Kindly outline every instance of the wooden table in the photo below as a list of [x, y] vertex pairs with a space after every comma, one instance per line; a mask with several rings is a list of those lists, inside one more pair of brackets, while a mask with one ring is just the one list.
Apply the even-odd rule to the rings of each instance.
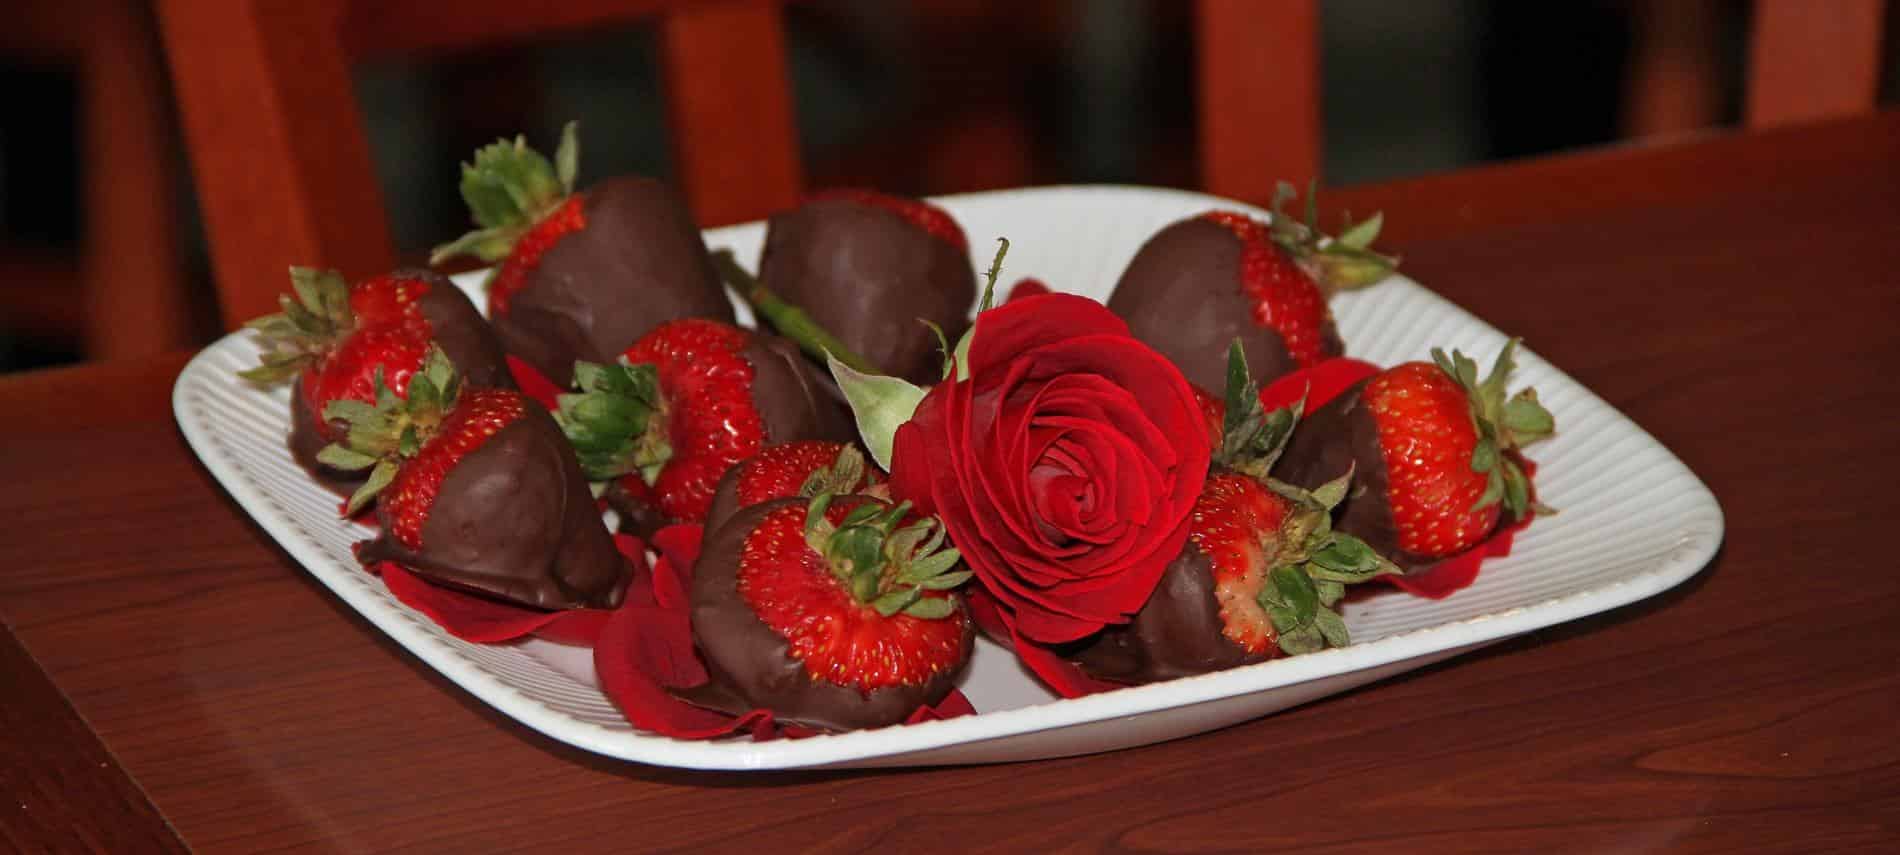
[[1362, 213], [1385, 207], [1410, 274], [1532, 345], [1655, 434], [1711, 485], [1728, 514], [1728, 541], [1710, 568], [1670, 593], [1270, 718], [1187, 740], [1100, 756], [1006, 766], [889, 772], [707, 774], [603, 760], [552, 742], [496, 714], [432, 673], [343, 607], [248, 522], [186, 451], [165, 401], [181, 359], [98, 366], [0, 381], [0, 611], [9, 630], [0, 643], [0, 849], [92, 846], [111, 851], [419, 848], [431, 850], [828, 849], [1344, 850], [1886, 850], [1900, 844], [1900, 574], [1879, 535], [1900, 518], [1900, 113], [1803, 129], [1604, 152], [1339, 192], [1332, 203]]

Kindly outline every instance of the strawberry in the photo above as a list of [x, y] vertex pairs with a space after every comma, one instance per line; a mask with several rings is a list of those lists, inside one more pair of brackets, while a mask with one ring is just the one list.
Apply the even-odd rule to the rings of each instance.
[[875, 487], [883, 480], [875, 468], [866, 466], [863, 452], [846, 443], [816, 440], [802, 440], [766, 446], [758, 454], [731, 467], [719, 481], [705, 523], [709, 530], [716, 529], [737, 510], [775, 499], [814, 496], [821, 492], [840, 494], [859, 493]]
[[583, 469], [591, 479], [615, 482], [607, 494], [628, 530], [643, 534], [671, 522], [702, 522], [706, 517], [718, 483], [730, 467], [757, 454], [767, 443], [804, 439], [849, 438], [850, 422], [811, 367], [784, 341], [711, 320], [687, 319], [665, 323], [635, 343], [613, 364], [580, 363], [574, 367], [576, 393], [560, 396], [557, 420], [579, 453]]
[[797, 306], [846, 349], [864, 358], [877, 372], [899, 376], [917, 383], [935, 382], [940, 374], [934, 339], [916, 321], [934, 325], [954, 342], [968, 326], [969, 311], [976, 297], [975, 278], [964, 233], [947, 212], [927, 202], [865, 190], [834, 190], [811, 195], [800, 207], [771, 216], [758, 268], [758, 282], [783, 300]]
[[1326, 428], [1297, 438], [1287, 456], [1296, 483], [1316, 483], [1352, 466], [1363, 474], [1368, 495], [1352, 500], [1340, 524], [1409, 566], [1417, 566], [1470, 549], [1487, 538], [1503, 518], [1519, 519], [1538, 510], [1517, 449], [1551, 434], [1555, 422], [1531, 388], [1507, 397], [1506, 386], [1517, 342], [1513, 339], [1501, 349], [1489, 376], [1480, 381], [1476, 363], [1460, 352], [1433, 351], [1433, 362], [1409, 362], [1378, 373], [1315, 411], [1308, 423]]
[[293, 292], [279, 298], [283, 312], [250, 321], [264, 348], [258, 367], [239, 373], [245, 379], [264, 384], [293, 381], [290, 446], [294, 457], [322, 481], [347, 494], [357, 480], [316, 461], [317, 451], [342, 437], [341, 426], [317, 418], [332, 402], [343, 400], [374, 403], [377, 375], [401, 398], [430, 345], [439, 343], [472, 386], [512, 386], [499, 342], [461, 291], [441, 276], [427, 271], [403, 270], [348, 284], [338, 272], [293, 267], [290, 273]]
[[688, 693], [688, 700], [731, 712], [763, 707], [786, 721], [831, 731], [899, 723], [920, 707], [941, 701], [971, 656], [974, 630], [956, 588], [971, 577], [935, 519], [912, 515], [909, 503], [894, 506], [880, 500], [821, 492], [809, 499], [779, 499], [743, 509], [708, 539], [693, 572], [691, 624], [695, 642], [706, 661], [711, 685]]
[[330, 402], [323, 415], [347, 426], [345, 437], [320, 451], [319, 460], [337, 469], [369, 473], [344, 510], [352, 515], [374, 498], [381, 536], [358, 545], [357, 556], [369, 565], [391, 560], [438, 584], [540, 608], [610, 607], [619, 604], [629, 572], [598, 516], [574, 456], [545, 410], [511, 389], [464, 388], [443, 351], [432, 347], [409, 382], [407, 399], [397, 395], [379, 374], [375, 379], [375, 404], [349, 399]]
[[1266, 476], [1294, 429], [1297, 407], [1263, 413], [1239, 342], [1230, 350], [1230, 380], [1215, 464], [1190, 517], [1188, 542], [1129, 625], [1111, 627], [1073, 655], [1078, 665], [1097, 678], [1137, 683], [1211, 671], [1349, 643], [1345, 622], [1333, 608], [1343, 595], [1345, 586], [1398, 570], [1359, 539], [1331, 527], [1331, 511], [1346, 495], [1351, 472], [1309, 493]]
[[1154, 235], [1129, 263], [1107, 305], [1130, 323], [1131, 332], [1173, 360], [1191, 382], [1215, 389], [1220, 385], [1224, 350], [1237, 337], [1242, 340], [1252, 373], [1266, 381], [1344, 353], [1326, 298], [1337, 290], [1372, 284], [1386, 276], [1397, 262], [1368, 250], [1383, 220], [1377, 216], [1348, 229], [1328, 243], [1315, 227], [1310, 193], [1307, 222], [1303, 225], [1277, 211], [1293, 193], [1283, 184], [1270, 223], [1242, 213], [1218, 210], [1170, 225]]
[[618, 177], [576, 192], [579, 155], [576, 124], [568, 123], [552, 163], [519, 138], [482, 147], [462, 169], [461, 191], [479, 228], [433, 251], [432, 264], [466, 254], [495, 265], [487, 283], [488, 312], [504, 345], [558, 385], [567, 385], [575, 360], [608, 361], [661, 322], [688, 316], [731, 321], [731, 308], [700, 235], [678, 195], [659, 182], [639, 177]]

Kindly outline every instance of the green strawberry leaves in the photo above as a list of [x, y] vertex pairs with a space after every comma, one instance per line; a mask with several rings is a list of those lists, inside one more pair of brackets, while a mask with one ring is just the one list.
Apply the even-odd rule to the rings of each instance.
[[570, 121], [564, 127], [553, 163], [526, 143], [525, 136], [517, 136], [513, 141], [501, 140], [478, 149], [471, 162], [463, 164], [460, 191], [478, 228], [432, 250], [429, 262], [433, 265], [457, 256], [469, 255], [491, 263], [506, 257], [516, 241], [539, 221], [553, 211], [573, 193], [579, 163], [578, 123]]
[[292, 293], [279, 296], [280, 313], [260, 317], [247, 322], [246, 327], [256, 332], [261, 349], [259, 366], [238, 372], [240, 377], [251, 382], [270, 385], [288, 381], [321, 357], [337, 342], [355, 329], [355, 319], [350, 304], [350, 289], [347, 280], [337, 271], [292, 266], [289, 271]]
[[959, 551], [947, 546], [944, 529], [935, 517], [925, 517], [900, 527], [913, 508], [908, 501], [894, 506], [868, 500], [853, 507], [834, 525], [827, 515], [835, 494], [820, 491], [806, 504], [805, 543], [826, 560], [827, 567], [857, 601], [868, 604], [884, 617], [905, 614], [924, 619], [942, 619], [956, 612], [956, 600], [928, 594], [952, 590], [972, 578], [972, 571], [955, 569], [962, 561]]
[[367, 481], [352, 494], [345, 507], [345, 515], [354, 516], [393, 480], [403, 460], [415, 455], [454, 406], [460, 392], [460, 380], [446, 354], [437, 346], [431, 345], [420, 368], [409, 379], [406, 398], [399, 396], [387, 383], [380, 368], [373, 374], [374, 404], [350, 399], [336, 400], [325, 406], [322, 416], [327, 421], [342, 421], [345, 426], [345, 438], [318, 451], [318, 461], [343, 471], [371, 470]]
[[1284, 205], [1299, 195], [1290, 183], [1279, 182], [1271, 206], [1273, 214], [1269, 229], [1273, 241], [1309, 274], [1327, 295], [1377, 284], [1395, 270], [1400, 260], [1370, 249], [1383, 227], [1382, 213], [1355, 224], [1348, 217], [1339, 235], [1329, 240], [1318, 228], [1316, 183], [1310, 184], [1306, 193], [1304, 222], [1297, 221], [1282, 212]]
[[1241, 342], [1237, 338], [1230, 346], [1227, 372], [1221, 444], [1213, 456], [1214, 463], [1263, 481], [1282, 452], [1298, 421], [1298, 413], [1304, 408], [1304, 398], [1288, 407], [1266, 412], [1261, 404], [1258, 385], [1251, 378]]
[[574, 449], [588, 479], [601, 482], [637, 472], [650, 486], [672, 454], [666, 430], [665, 406], [655, 368], [649, 364], [631, 365], [623, 361], [604, 365], [580, 361], [575, 364], [573, 384], [576, 392], [558, 395], [554, 418]]
[[1480, 381], [1476, 362], [1455, 349], [1448, 355], [1441, 349], [1432, 349], [1433, 362], [1465, 390], [1478, 439], [1472, 454], [1471, 470], [1488, 475], [1486, 489], [1470, 510], [1475, 511], [1501, 502], [1506, 512], [1515, 520], [1534, 512], [1549, 512], [1531, 500], [1528, 477], [1513, 455], [1517, 449], [1550, 436], [1555, 431], [1554, 417], [1540, 402], [1534, 389], [1527, 388], [1507, 397], [1507, 382], [1515, 368], [1514, 353], [1521, 339], [1512, 338], [1501, 348], [1489, 373]]

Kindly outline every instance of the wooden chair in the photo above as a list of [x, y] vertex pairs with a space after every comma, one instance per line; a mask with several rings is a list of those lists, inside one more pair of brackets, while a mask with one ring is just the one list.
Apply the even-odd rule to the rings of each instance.
[[[678, 182], [703, 224], [755, 218], [794, 201], [802, 183], [786, 75], [782, 12], [773, 0], [571, 0], [539, 10], [526, 33], [510, 0], [462, 0], [450, 14], [430, 0], [159, 0], [163, 29], [212, 244], [212, 254], [227, 324], [272, 309], [288, 263], [322, 263], [358, 275], [389, 267], [395, 258], [348, 72], [352, 60], [407, 51], [440, 51], [644, 16], [657, 22]], [[1280, 179], [1302, 182], [1322, 174], [1318, 0], [1196, 0], [1198, 99], [1221, 108], [1198, 111], [1199, 156], [1203, 186], [1223, 195], [1264, 203]], [[1873, 100], [1869, 74], [1807, 74], [1808, 88], [1789, 87], [1791, 63], [1863, 64], [1878, 51], [1880, 0], [1840, 0], [1836, 6], [1861, 8], [1859, 23], [1829, 28], [1797, 12], [1798, 0], [1758, 0], [1752, 68], [1750, 124], [1866, 110]], [[1823, 83], [1841, 94], [1818, 97], [1810, 89]], [[1852, 49], [1814, 50], [1815, 45], [1851, 43]]]
[[[1203, 185], [1212, 192], [1257, 203], [1268, 201], [1278, 180], [1304, 182], [1321, 174], [1320, 58], [1318, 0], [1197, 0], [1197, 75], [1200, 104], [1221, 104], [1220, 110], [1199, 109], [1199, 152]], [[1750, 128], [1855, 115], [1873, 109], [1880, 70], [1885, 0], [1834, 0], [1819, 4], [1804, 0], [1755, 0], [1751, 21], [1744, 124]], [[1635, 0], [1658, 6], [1680, 0]]]
[[779, 4], [771, 0], [576, 0], [526, 7], [512, 0], [463, 0], [450, 6], [431, 0], [159, 0], [161, 24], [208, 231], [226, 326], [273, 310], [289, 264], [323, 264], [355, 277], [390, 268], [396, 259], [349, 70], [354, 60], [391, 54], [461, 49], [620, 21], [653, 20], [657, 31], [677, 182], [701, 222], [718, 223], [756, 218], [795, 201], [801, 182]]
[[146, 3], [141, 0], [30, 0], [9, 6], [5, 27], [0, 27], [0, 53], [74, 68], [78, 82], [82, 211], [80, 251], [77, 259], [14, 248], [0, 251], [0, 312], [31, 332], [54, 338], [77, 339], [87, 359], [144, 357], [193, 343], [192, 308], [177, 224], [180, 212], [163, 66]]

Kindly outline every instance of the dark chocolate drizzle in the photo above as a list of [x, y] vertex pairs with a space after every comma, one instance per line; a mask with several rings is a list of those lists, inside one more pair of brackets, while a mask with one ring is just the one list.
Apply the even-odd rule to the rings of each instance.
[[[421, 316], [430, 325], [432, 340], [442, 348], [468, 388], [515, 388], [499, 339], [467, 296], [447, 278], [430, 270], [408, 268], [395, 271], [390, 276], [424, 281], [429, 286], [415, 304]], [[364, 482], [367, 473], [343, 471], [320, 463], [316, 456], [329, 442], [318, 428], [318, 414], [311, 412], [301, 386], [301, 374], [291, 386], [290, 432], [287, 441], [293, 457], [319, 484], [347, 498]], [[344, 426], [338, 421], [331, 434], [341, 436]]]
[[565, 438], [546, 411], [531, 405], [523, 417], [503, 428], [462, 459], [447, 475], [423, 525], [420, 551], [407, 550], [387, 533], [389, 521], [382, 510], [377, 511], [385, 532], [359, 548], [362, 562], [394, 561], [437, 584], [524, 605], [546, 609], [618, 606], [630, 579], [630, 564], [617, 550], [598, 513], [584, 477]]
[[[1236, 338], [1240, 338], [1254, 379], [1263, 385], [1299, 368], [1276, 331], [1253, 321], [1253, 301], [1240, 290], [1241, 241], [1226, 226], [1196, 218], [1177, 222], [1156, 233], [1140, 249], [1123, 274], [1106, 306], [1128, 323], [1132, 334], [1173, 361], [1189, 381], [1217, 395], [1224, 389], [1228, 349]], [[1344, 352], [1331, 320], [1327, 322], [1323, 352], [1330, 356]]]
[[700, 316], [730, 323], [733, 317], [729, 301], [698, 230], [682, 201], [669, 186], [648, 178], [626, 176], [603, 181], [584, 191], [586, 228], [561, 239], [543, 255], [527, 284], [511, 298], [509, 312], [493, 321], [503, 345], [564, 389], [570, 382], [574, 361], [611, 362], [657, 324], [679, 318]]
[[892, 212], [841, 198], [811, 202], [772, 217], [758, 270], [762, 282], [786, 300], [798, 306], [852, 350], [886, 372], [919, 383], [934, 383], [942, 374], [938, 341], [917, 319], [938, 323], [952, 343], [962, 335], [976, 297], [975, 273], [967, 255]]
[[[742, 509], [717, 531], [709, 531], [693, 571], [691, 623], [694, 638], [711, 680], [706, 684], [674, 692], [691, 703], [731, 714], [741, 714], [753, 708], [770, 709], [781, 722], [834, 731], [884, 726], [904, 722], [918, 707], [940, 703], [951, 690], [965, 665], [937, 675], [921, 686], [876, 689], [868, 692], [813, 678], [789, 653], [787, 641], [758, 618], [737, 590], [737, 568], [746, 538], [767, 514], [779, 508], [801, 504], [801, 499], [782, 499]], [[966, 621], [965, 650], [970, 648], [973, 632]]]

